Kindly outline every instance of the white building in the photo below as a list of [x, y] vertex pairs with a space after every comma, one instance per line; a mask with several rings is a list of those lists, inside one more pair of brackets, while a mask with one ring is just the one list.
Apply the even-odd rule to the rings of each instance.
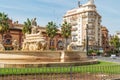
[[[63, 21], [68, 21], [66, 22], [71, 23], [72, 27], [72, 42], [74, 42], [76, 44], [78, 48], [83, 46], [86, 41], [86, 29], [87, 29], [89, 40], [88, 38], [89, 42], [88, 42], [89, 44], [89, 48], [93, 48], [91, 49], [95, 48], [94, 49], [100, 46], [101, 46], [101, 17], [97, 11], [96, 8], [95, 3], [94, 5], [94, 0], [87, 0], [89, 1], [85, 4], [81, 5], [78, 5], [80, 6], [71, 10], [67, 11], [63, 18]], [[88, 29], [87, 27], [88, 24]]]

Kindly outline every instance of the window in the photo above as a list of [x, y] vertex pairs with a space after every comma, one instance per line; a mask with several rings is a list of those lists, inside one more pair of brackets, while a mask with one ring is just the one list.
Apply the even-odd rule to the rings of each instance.
[[4, 43], [3, 44], [7, 45], [11, 45], [12, 43], [12, 36], [9, 34], [7, 34], [3, 36], [4, 42], [3, 40]]
[[10, 43], [11, 45], [11, 40], [10, 39], [6, 39], [6, 42], [5, 43], [9, 45]]

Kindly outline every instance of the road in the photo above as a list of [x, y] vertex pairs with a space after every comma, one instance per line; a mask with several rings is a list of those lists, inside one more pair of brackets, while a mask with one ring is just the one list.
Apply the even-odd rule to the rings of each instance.
[[96, 58], [101, 61], [113, 62], [118, 63], [120, 64], [120, 57], [113, 58], [109, 57], [103, 57], [97, 56]]

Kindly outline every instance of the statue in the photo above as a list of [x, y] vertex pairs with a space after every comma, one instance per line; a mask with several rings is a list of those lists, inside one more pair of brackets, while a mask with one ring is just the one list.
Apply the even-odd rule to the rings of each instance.
[[4, 51], [5, 49], [1, 42], [0, 43], [0, 51]]
[[31, 51], [36, 50], [36, 45], [35, 47], [34, 42], [30, 43], [32, 44], [29, 44], [28, 48], [29, 47], [27, 50]]
[[36, 18], [35, 18], [31, 20], [32, 26], [37, 26]]
[[70, 51], [74, 50], [72, 49], [73, 43], [70, 43], [67, 47], [68, 52], [69, 51]]
[[31, 20], [32, 30], [32, 32], [30, 33], [35, 34], [37, 33], [37, 25], [36, 18], [35, 18]]
[[31, 33], [34, 34], [38, 33], [37, 32], [37, 28], [38, 27], [34, 26], [33, 25]]
[[41, 29], [40, 31], [39, 29], [37, 34], [42, 37], [43, 37]]
[[41, 47], [41, 51], [48, 49], [47, 48], [47, 42], [41, 42], [42, 46]]
[[19, 48], [19, 46], [17, 40], [14, 40], [12, 43], [12, 45], [14, 50], [18, 50]]
[[42, 34], [42, 31], [41, 30], [37, 30], [37, 28], [32, 22], [33, 27], [32, 25], [32, 30], [31, 34], [26, 34], [25, 37], [24, 41], [22, 45], [22, 50], [34, 51], [38, 50], [42, 51], [47, 49], [47, 41], [46, 43], [45, 38]]
[[25, 40], [22, 44], [22, 50], [25, 50], [26, 46], [26, 44]]
[[37, 41], [36, 44], [36, 50], [40, 50], [42, 46], [41, 41]]

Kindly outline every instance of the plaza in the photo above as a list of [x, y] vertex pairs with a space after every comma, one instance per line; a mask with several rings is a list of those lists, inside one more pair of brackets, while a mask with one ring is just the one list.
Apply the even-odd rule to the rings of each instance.
[[[36, 17], [32, 18], [33, 19], [27, 18], [27, 20], [23, 23], [19, 23], [19, 19], [18, 21], [14, 21], [10, 18], [9, 18], [7, 14], [3, 13], [0, 12], [0, 67], [0, 80], [68, 80], [119, 80], [120, 78], [120, 70], [119, 53], [120, 45], [119, 32], [118, 32], [113, 36], [109, 35], [109, 29], [105, 26], [103, 25], [102, 20], [102, 16], [97, 9], [96, 5], [94, 0], [87, 0], [86, 3], [82, 4], [79, 0], [77, 7], [67, 10], [63, 15], [61, 24], [58, 26], [57, 22], [51, 21], [50, 21], [44, 26], [39, 25]], [[48, 9], [47, 13], [47, 15], [49, 11]]]

